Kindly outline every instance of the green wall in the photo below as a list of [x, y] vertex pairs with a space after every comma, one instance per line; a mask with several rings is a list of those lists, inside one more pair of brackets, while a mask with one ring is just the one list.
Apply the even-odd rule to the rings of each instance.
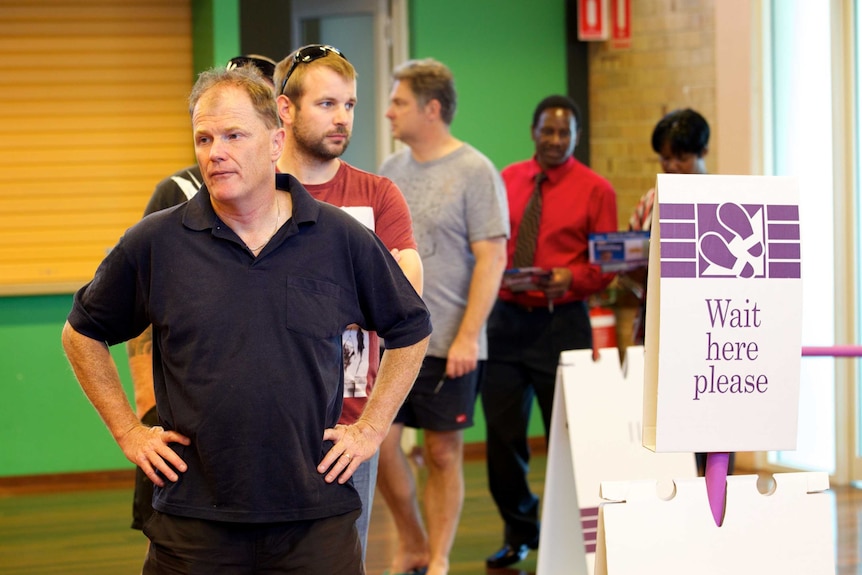
[[410, 0], [410, 58], [432, 57], [448, 65], [454, 74], [458, 96], [458, 104], [452, 128], [454, 134], [486, 154], [499, 169], [533, 154], [533, 145], [529, 135], [532, 113], [537, 103], [547, 95], [567, 92], [565, 0], [534, 0], [527, 2], [516, 0]]
[[[0, 297], [0, 385], [3, 391], [0, 406], [0, 420], [4, 423], [0, 437], [0, 476], [25, 475], [130, 468], [131, 464], [127, 461], [79, 387], [64, 356], [60, 341], [60, 333], [72, 302], [72, 296]], [[131, 399], [131, 387], [123, 345], [112, 349]]]
[[215, 66], [223, 66], [232, 58], [241, 54], [240, 47], [240, 28], [239, 24], [240, 12], [239, 0], [192, 0], [192, 22], [194, 81], [198, 73]]
[[[528, 128], [534, 106], [544, 95], [566, 92], [565, 0], [534, 0], [530, 2], [490, 0], [412, 0], [410, 4], [411, 57], [435, 57], [452, 68], [460, 97], [453, 128], [455, 135], [482, 150], [499, 168], [533, 154]], [[0, 297], [0, 421], [5, 422], [0, 437], [0, 476], [26, 475], [131, 468], [74, 379], [60, 346], [60, 331], [71, 306], [72, 295]], [[240, 53], [237, 0], [194, 0], [195, 72], [219, 64]], [[112, 349], [131, 399], [131, 387], [123, 345]], [[467, 442], [484, 441], [484, 421], [479, 410], [476, 425], [466, 435]], [[530, 435], [542, 435], [541, 419], [534, 415]]]

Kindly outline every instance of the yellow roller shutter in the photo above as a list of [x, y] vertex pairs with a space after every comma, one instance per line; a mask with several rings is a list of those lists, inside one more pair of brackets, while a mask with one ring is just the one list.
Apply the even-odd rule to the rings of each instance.
[[91, 278], [96, 266], [125, 230], [140, 218], [153, 187], [161, 178], [194, 161], [186, 99], [193, 80], [190, 0], [0, 0], [0, 295], [69, 292]]

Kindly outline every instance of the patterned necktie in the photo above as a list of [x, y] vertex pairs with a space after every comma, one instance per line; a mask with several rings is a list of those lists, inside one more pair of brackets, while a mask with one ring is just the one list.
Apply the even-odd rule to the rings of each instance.
[[535, 176], [535, 186], [519, 226], [513, 260], [513, 266], [517, 268], [533, 266], [541, 216], [542, 204], [541, 185], [548, 178], [545, 173], [541, 172]]

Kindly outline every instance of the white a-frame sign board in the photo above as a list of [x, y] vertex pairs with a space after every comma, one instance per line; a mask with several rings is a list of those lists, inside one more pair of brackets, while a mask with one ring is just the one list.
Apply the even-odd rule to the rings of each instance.
[[727, 477], [727, 497], [724, 523], [718, 528], [708, 507], [704, 478], [677, 480], [674, 496], [666, 500], [657, 496], [655, 481], [602, 483], [602, 494], [607, 501], [600, 506], [598, 546], [595, 567], [595, 575], [640, 575], [658, 573], [665, 575], [745, 575], [782, 574], [835, 575], [834, 540], [831, 496], [824, 492], [829, 486], [828, 474], [818, 472], [775, 474], [775, 490], [767, 495], [758, 491], [756, 474]]
[[[801, 339], [801, 233], [796, 180], [782, 177], [683, 175], [659, 175], [651, 229], [645, 348], [644, 415], [644, 445], [658, 453], [758, 451], [796, 449]], [[760, 494], [756, 476], [711, 477], [709, 460], [706, 479], [677, 480], [672, 498], [658, 497], [655, 482], [603, 482], [595, 575], [631, 575], [657, 572], [665, 575], [795, 573], [810, 575], [835, 575], [834, 548], [826, 473], [777, 474], [773, 493]]]
[[557, 373], [556, 391], [552, 416], [544, 493], [542, 504], [542, 525], [536, 575], [589, 575], [593, 572], [600, 498], [600, 484], [602, 480], [661, 479], [670, 482], [671, 478], [696, 476], [695, 460], [692, 454], [655, 454], [643, 447], [640, 434], [642, 413], [643, 347], [628, 347], [623, 374], [616, 348], [600, 350], [600, 360], [592, 361], [592, 350], [567, 351], [562, 354]]

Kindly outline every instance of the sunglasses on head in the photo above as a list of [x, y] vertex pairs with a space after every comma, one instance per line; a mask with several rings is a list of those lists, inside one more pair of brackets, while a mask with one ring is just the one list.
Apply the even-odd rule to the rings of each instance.
[[298, 50], [294, 53], [291, 65], [288, 70], [282, 83], [279, 94], [284, 94], [287, 83], [292, 74], [300, 63], [309, 63], [324, 57], [331, 53], [335, 54], [347, 60], [340, 50], [332, 46], [319, 44], [313, 44], [304, 47]]
[[242, 56], [231, 59], [225, 69], [230, 70], [250, 65], [256, 68], [267, 78], [268, 78], [271, 82], [275, 71], [275, 64], [266, 60], [253, 57]]

